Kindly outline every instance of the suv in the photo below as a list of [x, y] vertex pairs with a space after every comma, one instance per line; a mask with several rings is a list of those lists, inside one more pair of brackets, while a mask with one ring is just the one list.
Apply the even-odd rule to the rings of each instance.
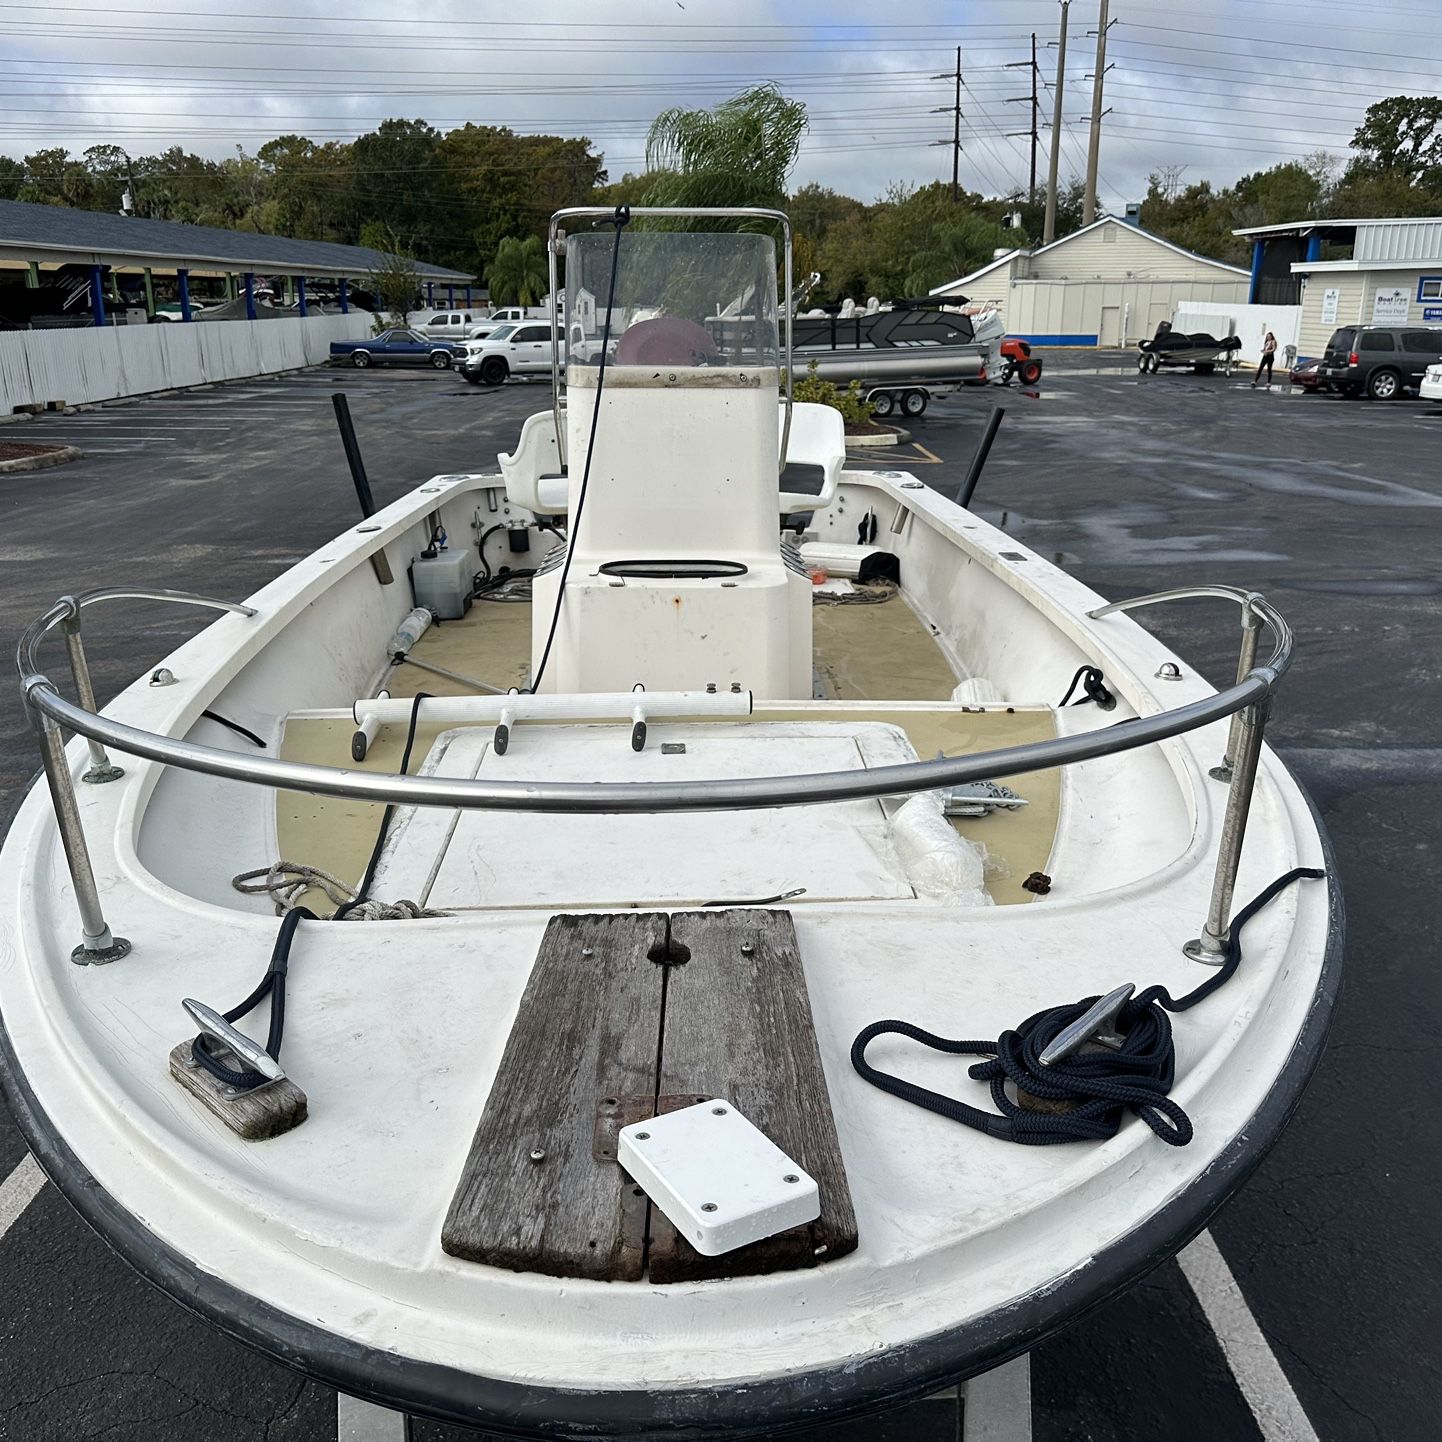
[[1392, 325], [1361, 325], [1340, 328], [1332, 334], [1317, 370], [1318, 380], [1350, 396], [1365, 394], [1374, 400], [1391, 400], [1408, 390], [1417, 391], [1429, 366], [1442, 363], [1442, 329]]

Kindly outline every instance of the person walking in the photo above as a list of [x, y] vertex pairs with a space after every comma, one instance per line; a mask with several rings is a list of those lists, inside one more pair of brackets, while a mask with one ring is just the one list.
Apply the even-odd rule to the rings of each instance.
[[1252, 383], [1252, 388], [1256, 388], [1265, 371], [1267, 389], [1270, 389], [1272, 384], [1274, 359], [1277, 348], [1277, 341], [1274, 333], [1268, 330], [1262, 345], [1262, 351], [1256, 374]]

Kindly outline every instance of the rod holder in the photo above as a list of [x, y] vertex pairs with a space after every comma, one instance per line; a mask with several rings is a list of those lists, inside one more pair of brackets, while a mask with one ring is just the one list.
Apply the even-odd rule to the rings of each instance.
[[[72, 595], [60, 598], [60, 604], [70, 606], [70, 613], [62, 623], [72, 676], [79, 704], [93, 715], [98, 711], [81, 635], [81, 607]], [[92, 738], [85, 738], [91, 764], [81, 777], [82, 781], [92, 784], [103, 784], [117, 779], [124, 775], [124, 769], [112, 762], [103, 746]]]
[[960, 491], [955, 502], [964, 509], [968, 509], [1005, 412], [1005, 407], [996, 406], [992, 410]]
[[47, 678], [37, 677], [26, 689], [26, 704], [39, 739], [42, 763], [81, 919], [82, 942], [71, 951], [71, 960], [77, 964], [105, 964], [119, 959], [131, 952], [131, 942], [113, 935], [104, 917], [88, 851], [66, 751], [58, 725], [30, 701], [30, 693], [37, 685], [54, 690]]

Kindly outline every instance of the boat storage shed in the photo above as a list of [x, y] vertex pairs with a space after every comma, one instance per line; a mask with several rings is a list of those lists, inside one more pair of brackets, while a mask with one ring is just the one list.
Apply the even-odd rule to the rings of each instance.
[[1442, 218], [1395, 218], [1391, 219], [1311, 220], [1235, 230], [1253, 243], [1252, 298], [1260, 303], [1301, 305], [1298, 355], [1308, 359], [1322, 355], [1329, 335], [1339, 326], [1359, 323], [1442, 325]]
[[965, 297], [972, 306], [995, 304], [1003, 313], [1008, 333], [1036, 345], [1108, 346], [1123, 347], [1154, 334], [1160, 321], [1170, 321], [1178, 305], [1187, 302], [1239, 303], [1246, 301], [1251, 278], [1246, 270], [1190, 252], [1126, 221], [1108, 216], [1037, 250], [1017, 249], [1004, 253], [977, 271], [934, 289], [931, 295]]
[[[116, 317], [128, 296], [153, 316], [157, 293], [177, 295], [186, 320], [191, 319], [191, 292], [245, 300], [245, 311], [255, 319], [256, 277], [274, 281], [306, 313], [306, 279], [337, 287], [343, 309], [348, 283], [365, 281], [387, 258], [373, 249], [24, 202], [0, 200], [0, 289], [11, 285], [39, 291], [58, 285], [70, 292], [69, 310], [101, 327]], [[471, 286], [472, 276], [417, 261], [415, 268], [430, 305], [443, 298], [450, 305]]]

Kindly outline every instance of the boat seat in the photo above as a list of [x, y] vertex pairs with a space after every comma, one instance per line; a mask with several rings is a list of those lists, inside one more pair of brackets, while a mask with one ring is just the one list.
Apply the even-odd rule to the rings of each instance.
[[499, 454], [497, 458], [504, 479], [507, 498], [511, 503], [541, 515], [554, 515], [567, 513], [569, 501], [569, 481], [561, 464], [553, 411], [548, 410], [529, 416], [524, 423], [514, 452]]
[[[840, 414], [833, 407], [812, 403], [795, 403], [777, 507], [781, 515], [825, 510], [832, 504], [845, 460], [845, 431]], [[546, 411], [527, 417], [514, 451], [497, 455], [509, 502], [534, 512], [547, 515], [567, 513], [569, 501], [569, 481], [560, 463], [553, 412]]]
[[[782, 515], [808, 511], [823, 511], [831, 506], [845, 461], [845, 429], [840, 413], [832, 407], [815, 403], [794, 403], [782, 474], [779, 510]], [[783, 402], [781, 413], [783, 429], [785, 421]]]

